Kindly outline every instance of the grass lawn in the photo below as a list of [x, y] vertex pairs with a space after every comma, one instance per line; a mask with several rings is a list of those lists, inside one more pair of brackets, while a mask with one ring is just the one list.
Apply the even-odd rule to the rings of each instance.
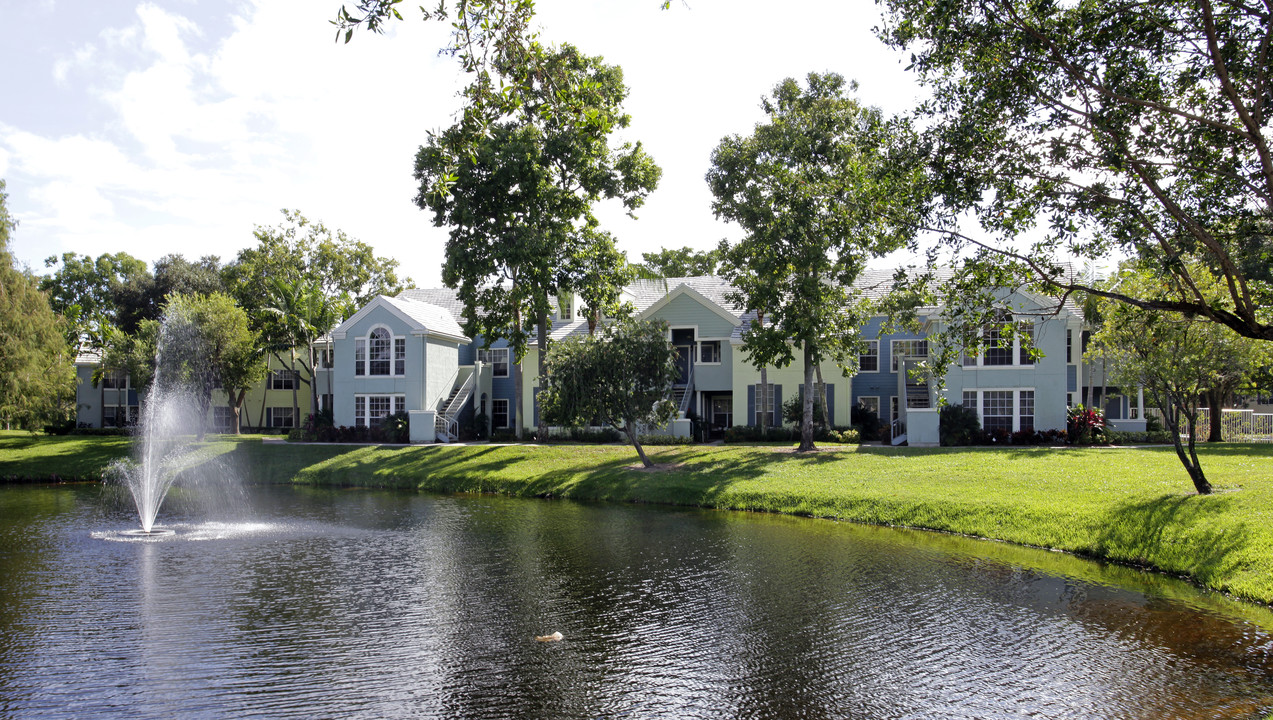
[[[800, 456], [787, 447], [718, 446], [647, 448], [654, 460], [669, 467], [655, 471], [640, 470], [634, 451], [623, 446], [330, 446], [263, 443], [259, 440], [211, 439], [206, 451], [231, 459], [258, 481], [410, 488], [441, 492], [491, 492], [527, 496], [677, 504], [830, 517], [868, 523], [936, 529], [1061, 550], [1153, 567], [1244, 598], [1273, 603], [1273, 445], [1204, 445], [1199, 452], [1216, 494], [1197, 497], [1171, 448], [1123, 449], [970, 448], [934, 449], [848, 446]], [[92, 468], [126, 452], [126, 439], [81, 437], [49, 438], [0, 433], [0, 477], [92, 477]]]

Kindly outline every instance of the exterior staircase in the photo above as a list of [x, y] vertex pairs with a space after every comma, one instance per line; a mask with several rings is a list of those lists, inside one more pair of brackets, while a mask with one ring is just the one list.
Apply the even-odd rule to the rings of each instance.
[[435, 431], [440, 441], [453, 442], [458, 439], [458, 424], [457, 417], [471, 397], [475, 382], [476, 372], [468, 375], [462, 383], [455, 385], [447, 399], [440, 404], [435, 423]]

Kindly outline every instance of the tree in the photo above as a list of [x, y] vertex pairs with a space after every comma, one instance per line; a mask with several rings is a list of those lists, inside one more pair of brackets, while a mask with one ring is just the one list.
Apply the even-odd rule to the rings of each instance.
[[170, 254], [154, 262], [154, 274], [133, 273], [114, 286], [114, 297], [116, 308], [116, 322], [126, 333], [135, 333], [143, 320], [158, 320], [169, 297], [174, 294], [207, 294], [224, 292], [225, 287], [220, 275], [220, 259], [216, 256], [205, 256], [194, 262], [188, 261], [180, 254]]
[[553, 346], [548, 359], [549, 383], [541, 395], [541, 414], [554, 424], [572, 426], [600, 423], [614, 428], [628, 437], [646, 468], [654, 465], [640, 444], [639, 432], [642, 425], [663, 426], [674, 417], [677, 409], [669, 397], [673, 383], [678, 375], [675, 350], [668, 339], [666, 325], [660, 322], [622, 319], [608, 326], [598, 335], [570, 338]]
[[[784, 80], [761, 103], [769, 121], [757, 125], [751, 137], [725, 137], [714, 152], [707, 180], [715, 197], [713, 209], [717, 216], [739, 223], [747, 234], [737, 245], [721, 244], [726, 259], [721, 273], [737, 288], [735, 300], [766, 320], [751, 323], [744, 332], [744, 351], [755, 367], [784, 367], [794, 360], [793, 348], [800, 348], [804, 357], [804, 388], [814, 388], [815, 366], [833, 359], [848, 375], [856, 365], [859, 352], [858, 333], [865, 320], [865, 305], [850, 289], [869, 258], [889, 252], [909, 241], [915, 194], [919, 191], [917, 158], [903, 142], [909, 128], [902, 122], [884, 118], [878, 109], [865, 107], [846, 94], [856, 88], [838, 75], [810, 73], [804, 89], [793, 79]], [[813, 450], [813, 392], [805, 392], [800, 451]]]
[[[1270, 146], [1269, 33], [1273, 12], [1267, 5], [1214, 0], [1095, 0], [1067, 3], [1008, 0], [885, 0], [888, 15], [879, 35], [888, 45], [911, 51], [911, 67], [932, 92], [920, 109], [929, 149], [935, 203], [924, 226], [940, 234], [955, 254], [976, 251], [964, 271], [975, 287], [1000, 282], [1030, 283], [1057, 295], [1084, 292], [1137, 307], [1203, 317], [1253, 339], [1273, 340], [1273, 323], [1265, 309], [1273, 303], [1268, 267], [1273, 263], [1273, 150]], [[1168, 296], [1145, 295], [1088, 282], [1068, 271], [1070, 256], [1098, 261], [1122, 255], [1186, 291]], [[1222, 279], [1223, 296], [1208, 298], [1202, 289], [1208, 272]], [[976, 217], [982, 233], [976, 237], [960, 228], [959, 217]], [[944, 295], [960, 304], [957, 282]], [[984, 318], [968, 315], [970, 326]]]
[[680, 277], [695, 277], [716, 275], [725, 255], [720, 247], [704, 251], [697, 251], [687, 246], [677, 249], [663, 249], [654, 253], [642, 253], [643, 266], [661, 277], [669, 278]]
[[268, 302], [272, 278], [284, 278], [290, 283], [304, 277], [307, 283], [316, 284], [324, 298], [334, 305], [339, 317], [346, 317], [378, 295], [395, 295], [414, 285], [410, 278], [398, 278], [398, 260], [377, 256], [371, 246], [338, 230], [331, 230], [320, 221], [310, 221], [297, 210], [283, 210], [284, 221], [275, 227], [257, 226], [254, 231], [257, 245], [244, 249], [221, 272], [227, 290], [256, 322], [267, 320], [256, 312]]
[[[1094, 336], [1089, 354], [1099, 353], [1109, 358], [1109, 373], [1121, 387], [1145, 387], [1164, 413], [1179, 458], [1199, 494], [1211, 493], [1211, 486], [1204, 473], [1195, 449], [1199, 400], [1216, 383], [1237, 383], [1250, 372], [1268, 362], [1271, 353], [1268, 344], [1240, 336], [1227, 327], [1202, 318], [1148, 309], [1107, 300], [1104, 310], [1104, 325]], [[1144, 270], [1133, 270], [1129, 267], [1118, 282], [1139, 297], [1170, 299], [1191, 294], [1197, 289], [1213, 297], [1224, 296], [1223, 281], [1208, 276], [1205, 268], [1189, 268], [1195, 287], [1182, 287], [1175, 276], [1159, 277]], [[1182, 423], [1187, 435], [1187, 448], [1181, 439]]]
[[77, 349], [82, 343], [98, 349], [102, 346], [107, 327], [118, 322], [117, 296], [121, 288], [151, 275], [145, 262], [123, 252], [101, 254], [97, 258], [68, 252], [60, 257], [50, 256], [44, 261], [47, 268], [57, 267], [56, 271], [40, 280], [40, 289], [47, 294], [51, 308], [66, 319], [68, 343]]
[[74, 393], [74, 375], [65, 335], [65, 325], [50, 307], [47, 297], [37, 288], [37, 282], [29, 273], [19, 270], [9, 249], [9, 240], [18, 223], [8, 212], [4, 181], [0, 179], [0, 420], [7, 430], [15, 426], [33, 430], [46, 423], [66, 420], [73, 415]]
[[189, 392], [198, 412], [197, 439], [203, 439], [213, 389], [223, 388], [228, 392], [248, 386], [260, 376], [261, 365], [257, 351], [257, 340], [249, 329], [247, 315], [228, 295], [217, 293], [206, 295], [186, 295], [178, 293], [170, 296], [163, 310], [164, 318], [157, 347], [156, 372], [164, 381]]
[[[518, 368], [529, 347], [530, 332], [535, 331], [540, 352], [539, 377], [543, 388], [552, 296], [581, 290], [603, 299], [605, 291], [589, 283], [609, 283], [622, 272], [621, 256], [595, 246], [613, 241], [599, 230], [592, 206], [603, 199], [619, 199], [631, 214], [657, 184], [660, 171], [638, 143], [610, 147], [610, 135], [631, 122], [620, 106], [627, 93], [621, 70], [566, 45], [543, 52], [536, 77], [523, 78], [522, 104], [510, 109], [476, 141], [462, 122], [431, 138], [416, 155], [415, 176], [420, 184], [416, 205], [433, 213], [435, 226], [451, 226], [443, 272], [443, 283], [457, 290], [465, 309], [464, 327], [467, 334], [507, 338]], [[522, 372], [515, 376], [516, 405], [522, 406]], [[550, 99], [564, 112], [543, 113]], [[501, 64], [499, 68], [515, 74], [515, 68]], [[514, 422], [519, 438], [524, 423]]]
[[[315, 342], [338, 322], [337, 309], [339, 302], [334, 303], [325, 295], [317, 282], [303, 276], [291, 282], [279, 277], [271, 278], [269, 304], [262, 310], [274, 317], [275, 322], [270, 325], [274, 330], [277, 343], [271, 350], [281, 362], [280, 349], [289, 352], [289, 369], [293, 377], [293, 415], [299, 424], [299, 407], [295, 380], [299, 379], [309, 385], [311, 390], [311, 411], [318, 412], [317, 388], [314, 378], [317, 364]], [[297, 355], [296, 348], [302, 346], [308, 349], [301, 362], [305, 377], [296, 372]]]

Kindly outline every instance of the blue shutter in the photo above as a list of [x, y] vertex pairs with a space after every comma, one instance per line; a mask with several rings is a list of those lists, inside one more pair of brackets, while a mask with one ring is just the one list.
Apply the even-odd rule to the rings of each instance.
[[834, 384], [826, 384], [826, 402], [827, 424], [831, 427], [835, 427], [835, 415], [834, 410], [835, 406], [834, 393]]
[[747, 387], [747, 408], [746, 425], [753, 426], [757, 425], [755, 412], [756, 400], [756, 386], [750, 383]]

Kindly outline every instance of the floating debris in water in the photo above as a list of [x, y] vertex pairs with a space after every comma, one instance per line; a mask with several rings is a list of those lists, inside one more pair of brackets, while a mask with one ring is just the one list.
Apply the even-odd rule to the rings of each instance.
[[557, 631], [550, 635], [536, 636], [536, 640], [540, 642], [552, 642], [561, 641], [564, 637], [561, 632]]

